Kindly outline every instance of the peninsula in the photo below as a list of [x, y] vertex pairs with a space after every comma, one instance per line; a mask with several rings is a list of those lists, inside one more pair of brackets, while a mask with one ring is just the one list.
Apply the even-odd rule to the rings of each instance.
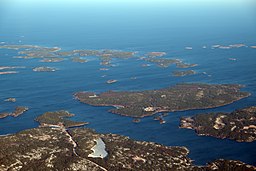
[[220, 113], [222, 112], [217, 113], [199, 114], [192, 117], [185, 117], [181, 118], [180, 128], [194, 129], [198, 135], [211, 136], [222, 139], [226, 138], [238, 141], [239, 142], [251, 142], [256, 140], [256, 106], [252, 106], [244, 109], [236, 110], [230, 113]]
[[[189, 151], [186, 147], [172, 146], [166, 146], [150, 142], [133, 140], [127, 137], [114, 134], [101, 134], [87, 128], [68, 128], [56, 125], [45, 125], [42, 127], [25, 130], [15, 134], [0, 136], [0, 143], [1, 147], [0, 154], [0, 170], [6, 171], [9, 170], [65, 170], [69, 171], [78, 170], [112, 171], [127, 170], [136, 170], [140, 171], [157, 170], [188, 171], [203, 171], [207, 170], [212, 171], [223, 171], [232, 169], [237, 170], [243, 170], [254, 171], [256, 167], [239, 161], [219, 159], [209, 163], [204, 166], [200, 166], [194, 165], [191, 159], [187, 156]], [[56, 112], [49, 112], [38, 117], [40, 123], [56, 124], [58, 121], [63, 122], [60, 117], [71, 115], [66, 111], [58, 111]]]
[[111, 109], [110, 112], [126, 116], [135, 117], [141, 117], [148, 116], [152, 115], [156, 113], [163, 112], [180, 111], [194, 109], [201, 109], [212, 108], [221, 106], [229, 104], [233, 102], [249, 96], [249, 93], [240, 91], [241, 85], [225, 84], [221, 85], [201, 84], [197, 83], [193, 84], [192, 83], [188, 84], [178, 84], [172, 87], [155, 90], [135, 91], [112, 91], [104, 92], [100, 94], [96, 94], [93, 92], [78, 92], [74, 94], [75, 98], [84, 103], [95, 106], [112, 106], [117, 108]]
[[77, 122], [65, 119], [66, 118], [74, 116], [74, 114], [72, 114], [67, 111], [61, 110], [62, 111], [51, 112], [47, 112], [40, 116], [35, 119], [35, 120], [41, 124], [39, 125], [43, 127], [48, 126], [54, 126], [65, 127], [65, 128], [81, 126], [88, 124], [87, 122]]

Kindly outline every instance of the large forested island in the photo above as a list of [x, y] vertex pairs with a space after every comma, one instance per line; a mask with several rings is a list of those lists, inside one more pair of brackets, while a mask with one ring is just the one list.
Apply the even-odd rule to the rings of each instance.
[[181, 128], [194, 129], [198, 135], [202, 135], [211, 136], [219, 138], [226, 138], [238, 141], [239, 142], [251, 142], [256, 140], [256, 106], [252, 106], [244, 109], [236, 110], [230, 113], [220, 113], [222, 112], [217, 113], [199, 114], [192, 117], [182, 117], [180, 126]]
[[100, 134], [90, 129], [84, 128], [73, 128], [69, 129], [66, 127], [76, 124], [76, 122], [70, 122], [71, 124], [65, 125], [69, 121], [62, 118], [73, 116], [66, 111], [58, 111], [54, 112], [48, 112], [35, 119], [40, 122], [41, 127], [27, 130], [11, 135], [1, 136], [0, 141], [1, 148], [0, 151], [0, 171], [15, 170], [19, 170], [23, 171], [32, 170], [44, 171], [49, 170], [65, 170], [69, 171], [88, 170], [93, 171], [104, 170], [102, 171], [111, 170], [115, 171], [122, 170], [131, 170], [146, 171], [150, 170], [195, 171], [204, 171], [208, 170], [223, 171], [232, 169], [237, 170], [246, 170], [250, 171], [256, 169], [254, 166], [248, 165], [239, 161], [219, 159], [210, 163], [205, 166], [197, 166], [193, 164], [191, 159], [187, 157], [189, 150], [185, 147], [170, 147], [150, 142], [132, 140], [127, 137], [114, 134]]
[[216, 107], [225, 105], [249, 96], [249, 93], [240, 91], [241, 85], [236, 85], [226, 84], [220, 85], [202, 84], [197, 83], [193, 84], [178, 84], [172, 87], [156, 90], [134, 91], [129, 92], [129, 91], [120, 92], [114, 91], [110, 91], [99, 94], [92, 92], [79, 92], [74, 95], [78, 100], [84, 103], [95, 106], [113, 106], [116, 108], [110, 110], [110, 112], [126, 116], [135, 117], [140, 117], [149, 116], [161, 112], [166, 112], [187, 110], [194, 109], [203, 109]]

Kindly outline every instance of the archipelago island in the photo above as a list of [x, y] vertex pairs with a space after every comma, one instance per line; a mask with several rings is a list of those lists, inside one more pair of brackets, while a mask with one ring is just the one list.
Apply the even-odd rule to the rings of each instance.
[[17, 106], [13, 112], [6, 112], [0, 113], [0, 119], [2, 119], [9, 116], [16, 117], [20, 116], [21, 115], [30, 109], [27, 107], [21, 106]]
[[197, 72], [193, 70], [187, 70], [185, 71], [173, 71], [172, 75], [176, 77], [182, 77], [191, 75], [195, 75]]
[[[1, 147], [0, 154], [0, 170], [85, 170], [137, 170], [141, 171], [156, 170], [209, 171], [213, 170], [217, 171], [242, 170], [256, 170], [254, 166], [238, 161], [225, 159], [217, 159], [202, 166], [193, 165], [193, 160], [188, 157], [189, 151], [186, 147], [178, 146], [166, 146], [151, 142], [133, 140], [128, 137], [109, 133], [107, 134], [102, 134], [90, 129], [83, 127], [89, 123], [68, 120], [67, 118], [75, 115], [67, 111], [61, 110], [62, 111], [47, 112], [34, 119], [39, 123], [39, 127], [22, 131], [11, 135], [0, 135], [0, 142]], [[229, 104], [241, 99], [248, 97], [250, 93], [239, 91], [244, 86], [229, 84], [224, 84], [216, 85], [196, 83], [190, 84], [177, 84], [176, 86], [155, 90], [133, 91], [109, 91], [98, 94], [93, 92], [78, 92], [74, 94], [75, 98], [83, 103], [95, 106], [111, 106], [115, 107], [110, 112], [125, 116], [133, 117], [135, 122], [139, 122], [140, 118], [158, 113], [160, 114], [153, 119], [165, 124], [163, 117], [168, 114], [164, 112], [180, 111], [194, 109], [204, 109], [217, 107]], [[146, 62], [145, 66], [155, 65], [164, 68], [174, 65], [178, 68], [190, 68], [195, 67], [199, 64], [191, 64], [182, 62], [182, 60], [174, 58], [163, 58], [168, 54], [165, 52], [151, 52], [144, 54], [145, 58], [141, 58], [136, 52], [129, 52], [114, 50], [79, 50], [61, 51], [61, 48], [55, 47], [46, 47], [31, 45], [2, 45], [0, 48], [18, 50], [19, 55], [15, 58], [32, 59], [38, 59], [42, 62], [60, 62], [64, 60], [69, 60], [73, 62], [86, 63], [90, 57], [97, 57], [102, 65], [107, 68], [101, 68], [100, 71], [107, 71], [112, 64], [112, 59], [141, 59]], [[255, 140], [255, 136], [252, 134], [255, 129], [255, 115], [254, 108], [244, 109], [251, 114], [247, 117], [243, 116], [243, 112], [234, 112], [239, 114], [233, 116], [233, 114], [211, 114], [203, 116], [203, 120], [205, 125], [205, 135], [210, 135], [225, 139], [225, 137], [239, 141], [245, 141], [250, 142]], [[204, 135], [204, 126], [199, 127], [195, 124], [198, 124], [197, 115], [194, 118], [182, 118], [182, 126], [188, 128], [192, 128], [199, 132], [200, 130]], [[11, 116], [17, 117], [29, 109], [25, 107], [16, 108], [14, 112], [0, 114], [0, 118]], [[42, 66], [33, 68], [34, 72], [55, 72], [58, 68]], [[18, 68], [8, 67], [0, 67], [5, 72], [0, 72], [1, 75], [6, 74], [18, 73], [18, 71], [9, 71]], [[193, 75], [196, 71], [190, 70], [173, 73], [177, 76]], [[216, 46], [216, 48], [223, 49], [243, 47], [243, 45], [236, 44], [228, 47]], [[244, 131], [234, 135], [229, 134], [230, 129], [232, 131]], [[117, 80], [107, 80], [108, 84], [117, 82]], [[215, 129], [223, 134], [215, 133]]]
[[[48, 47], [33, 45], [13, 45], [3, 44], [5, 45], [0, 45], [0, 49], [10, 49], [18, 51], [18, 55], [13, 58], [30, 59], [39, 59], [40, 62], [50, 62], [54, 63], [59, 62], [66, 60], [69, 60], [73, 62], [83, 63], [87, 63], [89, 58], [95, 57], [99, 59], [100, 65], [107, 66], [112, 66], [112, 59], [121, 59], [123, 60], [128, 59], [132, 59], [136, 60], [141, 59], [149, 63], [155, 64], [160, 67], [164, 68], [168, 67], [173, 64], [178, 68], [189, 68], [197, 66], [197, 64], [193, 64], [185, 63], [180, 59], [165, 57], [168, 54], [165, 52], [153, 52], [143, 53], [135, 51], [125, 51], [109, 49], [98, 49], [100, 50], [92, 49], [77, 49], [66, 51], [62, 51], [62, 49], [58, 47]], [[5, 71], [1, 74], [9, 74], [14, 73]], [[145, 64], [146, 67], [150, 64]], [[1, 71], [1, 66], [0, 69]], [[42, 73], [41, 69], [40, 70]]]
[[118, 114], [125, 116], [140, 118], [146, 116], [150, 116], [157, 113], [162, 112], [184, 111], [184, 110], [212, 108], [221, 106], [229, 104], [233, 102], [249, 96], [250, 94], [246, 92], [241, 92], [240, 88], [244, 87], [241, 85], [225, 84], [220, 85], [193, 83], [195, 84], [178, 84], [172, 87], [155, 90], [135, 91], [109, 91], [98, 94], [91, 92], [78, 92], [74, 94], [75, 98], [79, 100], [80, 102], [95, 106], [112, 106], [116, 109], [111, 109], [110, 112]]

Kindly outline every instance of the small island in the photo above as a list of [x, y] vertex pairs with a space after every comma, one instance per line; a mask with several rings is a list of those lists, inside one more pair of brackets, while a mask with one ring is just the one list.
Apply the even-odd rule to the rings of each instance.
[[150, 52], [146, 54], [146, 56], [151, 57], [161, 57], [166, 55], [166, 52]]
[[106, 83], [110, 84], [118, 82], [116, 81], [118, 80], [110, 79], [112, 80], [108, 80]]
[[72, 62], [83, 63], [89, 62], [87, 61], [89, 60], [79, 57], [73, 57], [72, 60]]
[[181, 111], [185, 110], [213, 108], [229, 104], [233, 102], [249, 96], [250, 94], [246, 92], [240, 92], [241, 85], [237, 85], [227, 84], [220, 85], [202, 84], [197, 83], [193, 84], [178, 84], [172, 87], [156, 90], [134, 91], [108, 91], [100, 94], [96, 94], [93, 92], [78, 92], [74, 94], [75, 98], [79, 100], [80, 102], [95, 106], [112, 106], [116, 109], [111, 109], [110, 112], [118, 114], [125, 116], [135, 117], [136, 118], [140, 117], [149, 116], [161, 112]]
[[0, 66], [0, 70], [4, 70], [13, 69], [26, 68], [23, 66]]
[[173, 71], [172, 75], [176, 77], [182, 77], [190, 75], [194, 75], [197, 73], [193, 70], [187, 70], [185, 71]]
[[25, 112], [29, 110], [29, 108], [27, 107], [21, 106], [17, 106], [19, 107], [16, 107], [14, 111], [9, 113], [8, 112], [0, 113], [0, 119], [2, 119], [9, 116], [16, 117], [20, 116], [21, 115]]
[[235, 58], [228, 58], [228, 60], [233, 61], [237, 61], [237, 59]]
[[187, 50], [192, 50], [194, 48], [189, 46], [184, 48]]
[[144, 58], [142, 59], [148, 62], [153, 63], [160, 67], [164, 68], [168, 67], [173, 64], [179, 63], [182, 61], [178, 59], [161, 58], [156, 58], [151, 57], [147, 58]]
[[37, 49], [41, 47], [34, 45], [2, 45], [1, 44], [0, 49], [11, 49], [15, 50], [26, 49]]
[[142, 121], [138, 118], [134, 118], [132, 121], [132, 122], [137, 123], [141, 122]]
[[176, 62], [176, 67], [179, 68], [189, 68], [198, 66], [198, 64], [190, 64], [182, 62], [178, 62], [177, 64]]
[[221, 45], [217, 44], [219, 45], [212, 45], [212, 49], [218, 49], [216, 48], [221, 49], [228, 49], [237, 48], [246, 47], [246, 45], [244, 44], [237, 44], [225, 45]]
[[198, 135], [207, 136], [211, 136], [222, 139], [226, 138], [240, 142], [251, 142], [256, 140], [256, 106], [252, 106], [244, 109], [236, 110], [230, 113], [220, 113], [222, 112], [217, 113], [199, 114], [192, 117], [185, 117], [181, 118], [180, 128], [194, 129]]
[[41, 60], [40, 61], [40, 62], [53, 63], [64, 61], [64, 58], [58, 58], [54, 57], [56, 58], [53, 57], [51, 58], [45, 58]]
[[140, 66], [144, 67], [148, 67], [152, 65], [148, 64], [143, 64]]
[[27, 107], [19, 106], [15, 108], [14, 112], [11, 113], [10, 116], [17, 117], [24, 113], [25, 112], [29, 110], [29, 108]]
[[160, 114], [159, 114], [155, 116], [154, 115], [154, 120], [159, 121], [160, 124], [163, 124], [167, 122], [165, 121], [164, 118], [165, 117], [169, 114], [167, 113], [162, 113]]
[[32, 71], [37, 72], [53, 72], [57, 71], [57, 68], [49, 67], [37, 67], [32, 69], [34, 70]]
[[10, 102], [16, 102], [16, 98], [8, 98], [3, 101]]
[[3, 71], [5, 72], [0, 72], [0, 75], [15, 74], [20, 73], [17, 71]]

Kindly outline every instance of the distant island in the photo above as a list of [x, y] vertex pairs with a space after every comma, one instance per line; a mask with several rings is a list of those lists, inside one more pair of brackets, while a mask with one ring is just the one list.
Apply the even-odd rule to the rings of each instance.
[[182, 61], [178, 59], [162, 58], [158, 58], [150, 57], [148, 58], [143, 58], [144, 60], [151, 63], [155, 63], [157, 66], [166, 68], [167, 67], [168, 67], [173, 64], [179, 63]]
[[178, 62], [177, 64], [176, 62], [176, 67], [179, 68], [189, 68], [198, 66], [198, 64], [190, 64], [182, 62]]
[[2, 71], [4, 72], [0, 72], [0, 75], [15, 74], [19, 72], [18, 71]]
[[[173, 146], [171, 147], [151, 142], [133, 140], [127, 137], [114, 134], [100, 134], [91, 129], [85, 128], [71, 128], [63, 127], [61, 123], [70, 121], [61, 119], [62, 117], [71, 116], [69, 111], [63, 111], [47, 112], [36, 119], [41, 123], [41, 127], [25, 130], [15, 134], [0, 136], [0, 143], [1, 147], [0, 154], [0, 170], [71, 170], [92, 170], [103, 171], [135, 170], [146, 171], [150, 170], [195, 171], [221, 171], [233, 169], [236, 170], [243, 170], [254, 171], [256, 167], [244, 163], [240, 161], [219, 159], [211, 162], [204, 166], [200, 166], [194, 165], [192, 160], [188, 158], [189, 150], [185, 147]], [[42, 128], [42, 123], [44, 124]]]
[[185, 71], [173, 71], [172, 75], [176, 77], [181, 77], [190, 75], [194, 75], [197, 73], [193, 70], [187, 70]]
[[244, 109], [236, 110], [230, 113], [220, 113], [222, 112], [215, 113], [199, 114], [192, 117], [185, 117], [181, 118], [180, 128], [194, 129], [198, 135], [212, 136], [214, 137], [223, 139], [226, 138], [238, 141], [239, 142], [251, 142], [256, 140], [256, 106], [252, 106]]
[[84, 59], [80, 57], [73, 57], [72, 60], [72, 62], [83, 63], [85, 63], [89, 61], [86, 59]]
[[51, 63], [64, 61], [64, 58], [58, 58], [54, 57], [56, 58], [53, 57], [51, 58], [44, 58], [41, 60], [40, 61], [40, 62], [44, 62]]
[[249, 96], [250, 94], [246, 92], [240, 92], [241, 85], [237, 85], [227, 84], [220, 85], [202, 84], [197, 83], [193, 84], [178, 84], [172, 87], [156, 90], [134, 91], [128, 92], [130, 91], [110, 91], [99, 94], [92, 92], [78, 92], [74, 94], [75, 98], [84, 103], [95, 106], [112, 106], [116, 109], [111, 109], [110, 112], [126, 116], [134, 117], [138, 118], [139, 117], [149, 116], [161, 112], [165, 112], [180, 111], [194, 109], [203, 109], [217, 107], [225, 105]]
[[16, 98], [8, 98], [3, 101], [10, 102], [16, 102]]
[[25, 68], [24, 66], [0, 66], [0, 70], [7, 70], [12, 69]]
[[57, 68], [51, 67], [37, 67], [33, 68], [33, 71], [38, 72], [53, 72], [57, 71]]
[[[10, 49], [17, 50], [19, 55], [14, 58], [33, 59], [33, 58], [40, 59], [40, 62], [60, 62], [64, 60], [70, 60], [73, 62], [85, 63], [89, 61], [83, 57], [97, 57], [100, 61], [100, 65], [107, 66], [112, 66], [112, 59], [131, 59], [129, 58], [137, 59], [141, 59], [147, 62], [153, 63], [160, 67], [164, 68], [168, 67], [173, 64], [175, 64], [177, 68], [188, 68], [197, 66], [197, 64], [192, 64], [184, 63], [181, 59], [167, 58], [162, 58], [168, 53], [164, 52], [150, 52], [143, 54], [139, 54], [139, 52], [133, 51], [125, 51], [109, 49], [91, 50], [93, 49], [78, 49], [67, 51], [63, 51], [58, 47], [46, 47], [34, 45], [10, 45], [4, 44], [6, 45], [0, 45], [0, 49]], [[144, 64], [143, 66], [148, 66], [148, 64]]]
[[116, 80], [115, 80], [111, 79], [113, 80], [108, 80], [107, 83], [109, 84], [116, 83], [118, 81]]
[[166, 55], [168, 53], [164, 52], [151, 52], [147, 53], [147, 56], [150, 57], [161, 57]]
[[238, 43], [238, 44], [225, 45], [221, 45], [217, 44], [218, 45], [212, 45], [212, 49], [217, 49], [215, 48], [222, 49], [228, 49], [237, 48], [248, 47], [246, 45], [242, 43]]
[[26, 67], [22, 66], [0, 66], [0, 75], [15, 74], [19, 73], [20, 72], [16, 70], [18, 69], [23, 69]]
[[34, 45], [0, 45], [0, 49], [9, 49], [18, 50], [19, 57], [18, 55], [14, 58], [33, 59], [31, 58], [42, 59], [39, 61], [44, 62], [58, 62], [62, 61], [67, 57], [72, 57], [71, 61], [76, 62], [84, 63], [88, 61], [87, 60], [80, 57], [90, 56], [89, 57], [95, 56], [93, 57], [98, 57], [101, 61], [101, 65], [110, 65], [112, 58], [117, 58], [124, 59], [136, 57], [136, 52], [128, 52], [116, 50], [107, 49], [103, 50], [80, 49], [78, 49], [67, 51], [61, 51], [61, 48], [57, 47], [46, 47]]

